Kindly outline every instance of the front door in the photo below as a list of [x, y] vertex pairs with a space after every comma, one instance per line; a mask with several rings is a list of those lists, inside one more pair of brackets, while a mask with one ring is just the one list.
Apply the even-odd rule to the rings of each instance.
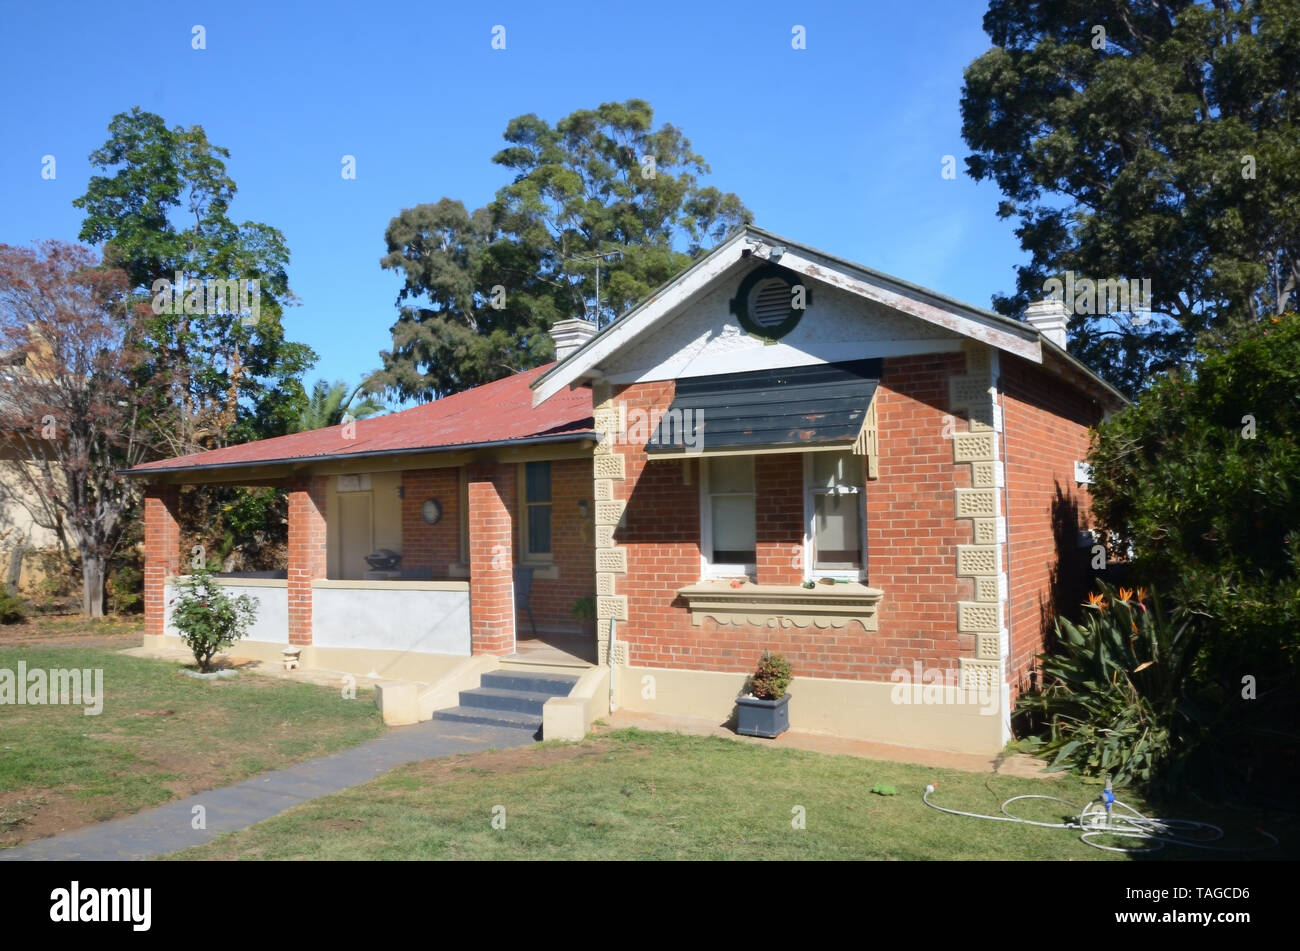
[[373, 552], [373, 520], [372, 497], [370, 492], [347, 492], [338, 494], [340, 526], [340, 568], [343, 580], [361, 580], [369, 569], [364, 557]]

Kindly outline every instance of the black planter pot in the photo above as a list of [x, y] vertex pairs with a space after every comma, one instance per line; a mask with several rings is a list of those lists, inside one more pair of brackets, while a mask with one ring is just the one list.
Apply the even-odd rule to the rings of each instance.
[[743, 735], [770, 738], [775, 738], [789, 729], [789, 715], [788, 706], [791, 694], [787, 693], [778, 700], [769, 700], [750, 697], [738, 697], [736, 702], [738, 719], [736, 733]]

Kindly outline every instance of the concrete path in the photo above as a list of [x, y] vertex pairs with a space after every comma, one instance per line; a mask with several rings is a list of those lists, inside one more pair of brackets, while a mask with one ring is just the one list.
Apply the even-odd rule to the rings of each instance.
[[[86, 827], [10, 849], [0, 850], [0, 861], [39, 860], [126, 860], [151, 858], [210, 841], [219, 834], [244, 828], [306, 801], [370, 781], [389, 770], [406, 763], [455, 754], [529, 745], [535, 740], [531, 731], [435, 720], [390, 730], [386, 735], [332, 755], [306, 761], [281, 770], [259, 775], [236, 785], [210, 791], [116, 820]], [[193, 829], [194, 806], [202, 806], [206, 812], [206, 829]]]

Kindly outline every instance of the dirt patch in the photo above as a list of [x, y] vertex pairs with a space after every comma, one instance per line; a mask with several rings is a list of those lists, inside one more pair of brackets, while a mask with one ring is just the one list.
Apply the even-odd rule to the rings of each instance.
[[124, 620], [113, 618], [90, 620], [75, 615], [38, 618], [0, 627], [0, 647], [21, 646], [31, 647], [42, 646], [106, 647], [111, 648], [137, 646], [143, 632], [142, 622], [136, 619]]
[[[96, 819], [87, 815], [87, 803], [62, 790], [25, 789], [0, 792], [0, 847], [10, 847], [75, 829], [88, 824]], [[107, 805], [101, 803], [99, 809]]]

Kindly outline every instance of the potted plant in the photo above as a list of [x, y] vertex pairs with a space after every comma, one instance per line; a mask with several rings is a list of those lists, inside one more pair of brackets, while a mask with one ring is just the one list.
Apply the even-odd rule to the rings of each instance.
[[788, 706], [790, 695], [786, 690], [793, 676], [791, 666], [782, 655], [765, 650], [754, 675], [749, 680], [749, 693], [737, 698], [738, 723], [736, 732], [742, 735], [776, 738], [789, 728]]

